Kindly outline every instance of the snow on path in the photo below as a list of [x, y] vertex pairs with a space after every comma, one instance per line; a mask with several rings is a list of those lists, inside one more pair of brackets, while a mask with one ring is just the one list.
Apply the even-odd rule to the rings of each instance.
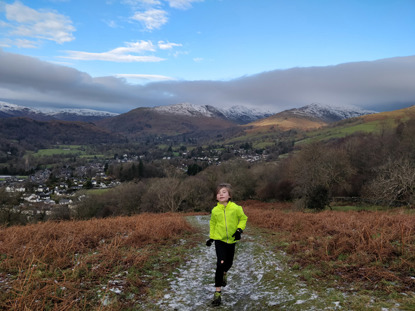
[[[274, 253], [266, 249], [261, 243], [261, 237], [250, 235], [248, 227], [241, 240], [237, 245], [234, 264], [228, 274], [228, 285], [222, 289], [222, 306], [214, 309], [221, 310], [301, 310], [301, 305], [308, 301], [318, 299], [318, 296], [308, 290], [305, 284], [298, 280], [297, 286], [291, 286], [288, 290], [284, 285], [283, 280], [278, 280], [280, 274], [286, 269], [276, 257]], [[214, 291], [214, 280], [216, 257], [214, 245], [208, 247], [203, 244], [194, 249], [194, 255], [174, 273], [169, 286], [159, 301], [153, 307], [159, 310], [178, 310], [182, 311], [193, 310], [212, 310], [211, 303]], [[208, 232], [209, 216], [196, 216], [188, 219], [196, 226], [201, 226], [208, 240]], [[336, 309], [335, 305], [326, 309]], [[315, 309], [309, 305], [307, 310]], [[264, 278], [265, 274], [269, 277]], [[295, 293], [289, 292], [295, 290]]]

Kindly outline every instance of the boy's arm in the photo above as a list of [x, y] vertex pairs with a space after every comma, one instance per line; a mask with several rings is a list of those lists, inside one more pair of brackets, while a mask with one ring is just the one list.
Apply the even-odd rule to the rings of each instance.
[[206, 242], [206, 246], [210, 247], [212, 244], [214, 240], [213, 241], [212, 236], [214, 229], [215, 224], [213, 219], [215, 218], [213, 217], [212, 216], [213, 212], [212, 210], [211, 217], [211, 218], [209, 222], [210, 231], [209, 232], [209, 238]]
[[240, 207], [239, 212], [238, 218], [239, 218], [238, 226], [237, 227], [243, 230], [245, 230], [248, 217], [245, 214], [242, 208], [243, 207]]
[[209, 238], [212, 239], [212, 235], [214, 231], [215, 225], [215, 217], [213, 217], [213, 211], [212, 209], [210, 221], [209, 223], [210, 225]]

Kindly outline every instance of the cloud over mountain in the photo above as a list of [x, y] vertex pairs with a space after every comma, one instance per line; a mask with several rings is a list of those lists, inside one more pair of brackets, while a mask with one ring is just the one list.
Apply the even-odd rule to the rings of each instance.
[[188, 102], [193, 104], [229, 107], [237, 105], [266, 109], [276, 112], [315, 103], [330, 105], [353, 105], [365, 109], [380, 111], [396, 109], [415, 104], [415, 56], [385, 59], [371, 62], [358, 62], [341, 64], [336, 66], [297, 68], [269, 71], [228, 81], [167, 81], [138, 85], [128, 84], [125, 79], [111, 76], [107, 77], [92, 77], [88, 74], [69, 67], [48, 63], [35, 58], [5, 52], [0, 49], [0, 100], [32, 106], [67, 108], [85, 108], [103, 110], [114, 112], [125, 112], [138, 107], [150, 107]]

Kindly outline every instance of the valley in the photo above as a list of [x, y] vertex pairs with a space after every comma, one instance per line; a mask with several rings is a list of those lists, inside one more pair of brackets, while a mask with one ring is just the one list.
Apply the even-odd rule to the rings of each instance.
[[[358, 151], [339, 146], [366, 144], [365, 140], [370, 140], [374, 150], [380, 147], [376, 141], [381, 140], [397, 152], [407, 153], [411, 148], [410, 137], [413, 130], [414, 111], [412, 107], [387, 113], [367, 114], [327, 123], [329, 117], [333, 120], [356, 115], [349, 111], [328, 110], [317, 105], [283, 112], [246, 124], [236, 124], [216, 117], [219, 113], [212, 114], [212, 109], [199, 110], [190, 105], [176, 105], [159, 113], [156, 109], [140, 108], [123, 115], [114, 116], [92, 123], [53, 120], [41, 121], [24, 118], [0, 118], [0, 172], [3, 176], [0, 181], [3, 190], [12, 195], [2, 212], [9, 223], [24, 223], [55, 218], [69, 219], [79, 217], [79, 210], [89, 204], [87, 193], [91, 190], [101, 190], [112, 194], [120, 184], [139, 184], [143, 193], [150, 193], [153, 186], [167, 178], [172, 178], [177, 185], [178, 193], [173, 196], [174, 210], [190, 210], [196, 207], [206, 195], [195, 195], [203, 189], [208, 190], [218, 178], [227, 178], [241, 184], [231, 168], [236, 167], [237, 176], [251, 176], [251, 182], [242, 181], [241, 199], [258, 198], [266, 200], [277, 198], [294, 199], [299, 196], [293, 194], [302, 182], [295, 171], [287, 171], [297, 153], [307, 153], [307, 146], [313, 146], [328, 157], [332, 152], [334, 158], [326, 158], [327, 163], [334, 162], [343, 174], [340, 180], [336, 177], [330, 182], [327, 177], [308, 181], [299, 197], [307, 198], [314, 187], [321, 186], [328, 191], [329, 198], [349, 196], [370, 199], [372, 195], [361, 187], [372, 177], [353, 158], [360, 158]], [[373, 158], [368, 160], [368, 166], [379, 167], [383, 162], [379, 155], [393, 152], [389, 149], [381, 151]], [[102, 207], [110, 203], [101, 202], [89, 216], [104, 208], [109, 214], [118, 213], [113, 207]], [[192, 189], [190, 197], [183, 194], [193, 181], [198, 179], [199, 188]], [[397, 136], [401, 137], [399, 148], [392, 147]], [[132, 210], [151, 210], [151, 206], [137, 207]], [[353, 178], [359, 178], [359, 183], [351, 185]], [[317, 170], [325, 170], [323, 162]], [[156, 209], [164, 211], [166, 207], [161, 206]], [[345, 163], [338, 163], [345, 156]]]

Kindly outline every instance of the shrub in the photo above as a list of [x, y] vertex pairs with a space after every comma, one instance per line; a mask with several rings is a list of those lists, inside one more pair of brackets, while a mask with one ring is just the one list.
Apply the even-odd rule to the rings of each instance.
[[324, 186], [323, 185], [319, 185], [317, 186], [311, 190], [310, 194], [306, 197], [306, 207], [310, 209], [317, 210], [322, 210], [327, 206], [328, 206], [330, 202], [328, 189]]

